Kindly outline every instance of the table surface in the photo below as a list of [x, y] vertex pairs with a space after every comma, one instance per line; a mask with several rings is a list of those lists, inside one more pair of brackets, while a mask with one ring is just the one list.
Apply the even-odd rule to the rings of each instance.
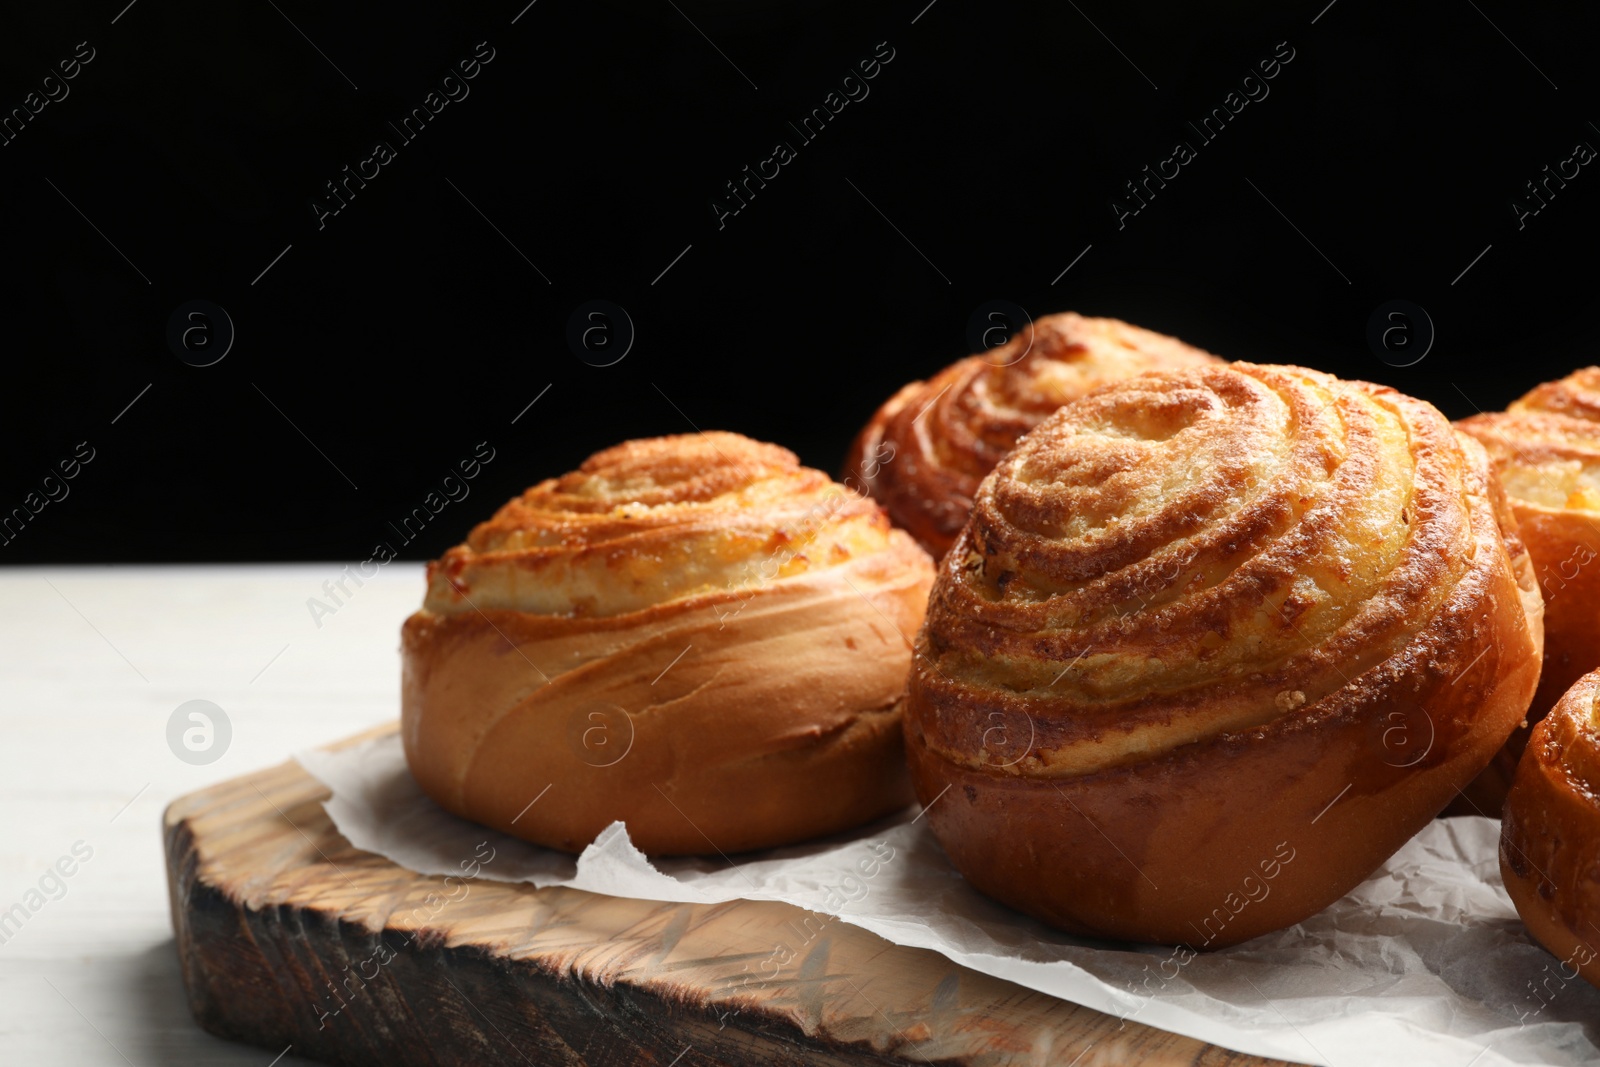
[[[170, 920], [159, 816], [172, 799], [213, 783], [281, 762], [288, 754], [392, 720], [398, 713], [398, 627], [423, 597], [421, 565], [392, 563], [358, 588], [349, 579], [333, 614], [312, 619], [308, 597], [331, 603], [321, 585], [340, 578], [342, 564], [280, 566], [15, 568], [0, 570], [0, 808], [0, 912], [41, 904], [0, 946], [0, 1060], [12, 1064], [269, 1067], [273, 1053], [212, 1038], [192, 1024], [181, 983]], [[167, 745], [167, 723], [179, 704], [209, 699], [227, 714], [233, 735], [222, 757], [203, 767], [181, 761]], [[65, 879], [45, 874], [75, 847], [91, 855]], [[311, 1062], [286, 1054], [275, 1067], [294, 1067]]]

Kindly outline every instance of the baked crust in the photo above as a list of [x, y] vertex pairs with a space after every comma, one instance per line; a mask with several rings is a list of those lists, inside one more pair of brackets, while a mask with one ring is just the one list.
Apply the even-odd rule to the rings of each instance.
[[[1545, 600], [1545, 651], [1542, 677], [1530, 709], [1529, 722], [1536, 722], [1586, 673], [1600, 666], [1600, 368], [1590, 367], [1534, 389], [1503, 412], [1483, 414], [1460, 421], [1459, 428], [1483, 442], [1507, 491], [1522, 539], [1526, 542]], [[1476, 808], [1497, 816], [1509, 782], [1528, 739], [1529, 729], [1520, 729], [1508, 740], [1507, 751], [1468, 792]]]
[[1360, 882], [1480, 772], [1522, 717], [1538, 679], [1542, 609], [1523, 544], [1503, 528], [1486, 453], [1427, 404], [1378, 385], [1344, 381], [1304, 368], [1236, 364], [1143, 376], [1106, 387], [1064, 408], [1022, 440], [981, 485], [971, 520], [941, 564], [915, 654], [905, 725], [913, 779], [933, 829], [958, 868], [981, 891], [1072, 932], [1213, 949], [1307, 918]]
[[790, 452], [731, 434], [703, 434], [631, 442], [592, 456], [577, 472], [541, 483], [515, 499], [429, 568], [428, 600], [402, 627], [402, 725], [407, 762], [425, 791], [448, 810], [546, 846], [578, 852], [613, 820], [624, 820], [634, 845], [649, 853], [717, 854], [787, 843], [855, 826], [909, 803], [899, 722], [913, 635], [932, 579], [932, 561], [874, 503], [800, 464]]
[[1570, 970], [1600, 987], [1600, 843], [1600, 735], [1597, 731], [1596, 704], [1600, 696], [1600, 671], [1582, 677], [1535, 727], [1505, 803], [1500, 850], [1500, 866], [1506, 889], [1531, 935], [1562, 961], [1562, 978], [1571, 979]]
[[1116, 320], [1063, 313], [1040, 318], [1001, 347], [957, 361], [928, 380], [908, 383], [878, 409], [853, 442], [841, 479], [860, 488], [884, 505], [894, 523], [912, 534], [936, 559], [947, 551], [967, 519], [978, 484], [1020, 437], [1061, 406], [1106, 383], [1148, 371], [1217, 363], [1216, 357], [1167, 336]]

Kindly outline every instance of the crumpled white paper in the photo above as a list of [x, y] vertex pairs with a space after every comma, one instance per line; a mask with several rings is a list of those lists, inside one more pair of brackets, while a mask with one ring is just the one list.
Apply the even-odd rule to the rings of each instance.
[[614, 823], [578, 858], [540, 848], [447, 814], [424, 795], [409, 774], [397, 733], [335, 752], [311, 749], [295, 758], [333, 792], [325, 809], [350, 843], [419, 873], [460, 876], [464, 842], [489, 841], [495, 858], [477, 877], [568, 886], [617, 897], [710, 904], [739, 898], [780, 900], [860, 926], [894, 943], [934, 950], [963, 966], [1111, 1014], [1249, 1053], [1335, 1067], [1389, 1063], [1410, 1065], [1579, 1064], [1600, 1061], [1600, 993], [1529, 938], [1502, 886], [1497, 863], [1498, 823], [1477, 816], [1435, 820], [1355, 891], [1304, 923], [1227, 949], [1192, 956], [1169, 948], [1099, 943], [1062, 935], [980, 895], [953, 870], [915, 808], [846, 835], [793, 847], [725, 858], [649, 860], [632, 845], [622, 823]]

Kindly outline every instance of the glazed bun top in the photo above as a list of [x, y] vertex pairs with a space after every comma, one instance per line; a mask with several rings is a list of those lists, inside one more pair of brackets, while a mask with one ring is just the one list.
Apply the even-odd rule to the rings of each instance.
[[1485, 444], [1494, 460], [1508, 494], [1520, 503], [1548, 509], [1600, 512], [1600, 366], [1577, 370], [1561, 380], [1540, 385], [1502, 412], [1482, 414], [1463, 420], [1459, 426]]
[[844, 471], [847, 481], [857, 477], [870, 494], [885, 504], [896, 524], [910, 531], [935, 557], [947, 549], [964, 522], [979, 482], [1022, 435], [1063, 405], [1107, 383], [1151, 370], [1172, 369], [1218, 362], [1215, 357], [1173, 338], [1117, 320], [1064, 313], [1040, 318], [1002, 346], [955, 362], [927, 381], [908, 384], [881, 407], [859, 437]]
[[1600, 797], [1600, 672], [1592, 672], [1570, 689], [1561, 703], [1562, 714], [1549, 716], [1552, 720], [1541, 740], [1539, 761], [1559, 765], [1566, 778], [1593, 802], [1593, 798]]
[[[1503, 509], [1480, 446], [1455, 432], [1436, 408], [1390, 389], [1295, 367], [1239, 363], [1130, 378], [1080, 399], [1028, 434], [981, 485], [969, 524], [940, 567], [926, 621], [916, 680], [934, 712], [925, 719], [929, 746], [967, 766], [1044, 777], [1080, 774], [1160, 755], [1186, 743], [1257, 727], [1287, 715], [1316, 715], [1318, 702], [1400, 653], [1476, 567], [1486, 571], [1505, 559], [1495, 518]], [[1036, 742], [1026, 759], [1011, 761], [972, 745], [964, 722], [974, 707]]]
[[745, 588], [828, 567], [892, 547], [890, 524], [876, 504], [800, 463], [790, 451], [731, 433], [713, 432], [631, 441], [595, 454], [573, 472], [541, 482], [506, 504], [430, 567], [424, 611], [440, 614], [499, 609], [553, 616], [615, 616], [703, 594]]

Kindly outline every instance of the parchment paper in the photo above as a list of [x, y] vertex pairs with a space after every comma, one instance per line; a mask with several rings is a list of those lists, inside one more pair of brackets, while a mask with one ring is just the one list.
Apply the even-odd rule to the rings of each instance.
[[[1246, 1052], [1333, 1067], [1379, 1064], [1579, 1064], [1600, 1061], [1600, 993], [1528, 937], [1502, 885], [1497, 864], [1498, 823], [1477, 816], [1435, 820], [1361, 886], [1318, 915], [1296, 926], [1228, 949], [1194, 955], [1168, 948], [1092, 942], [1057, 933], [979, 895], [953, 870], [915, 808], [847, 835], [795, 847], [723, 858], [649, 860], [631, 845], [624, 824], [613, 823], [575, 860], [444, 813], [420, 791], [406, 768], [397, 734], [334, 753], [316, 749], [296, 755], [303, 767], [333, 791], [325, 809], [350, 843], [419, 873], [460, 876], [466, 864], [492, 854], [476, 877], [575, 887], [601, 894], [671, 902], [714, 903], [738, 898], [780, 900], [857, 925], [897, 944], [932, 949], [961, 965], [1118, 1016]], [[789, 934], [794, 958], [802, 958], [801, 934]]]

